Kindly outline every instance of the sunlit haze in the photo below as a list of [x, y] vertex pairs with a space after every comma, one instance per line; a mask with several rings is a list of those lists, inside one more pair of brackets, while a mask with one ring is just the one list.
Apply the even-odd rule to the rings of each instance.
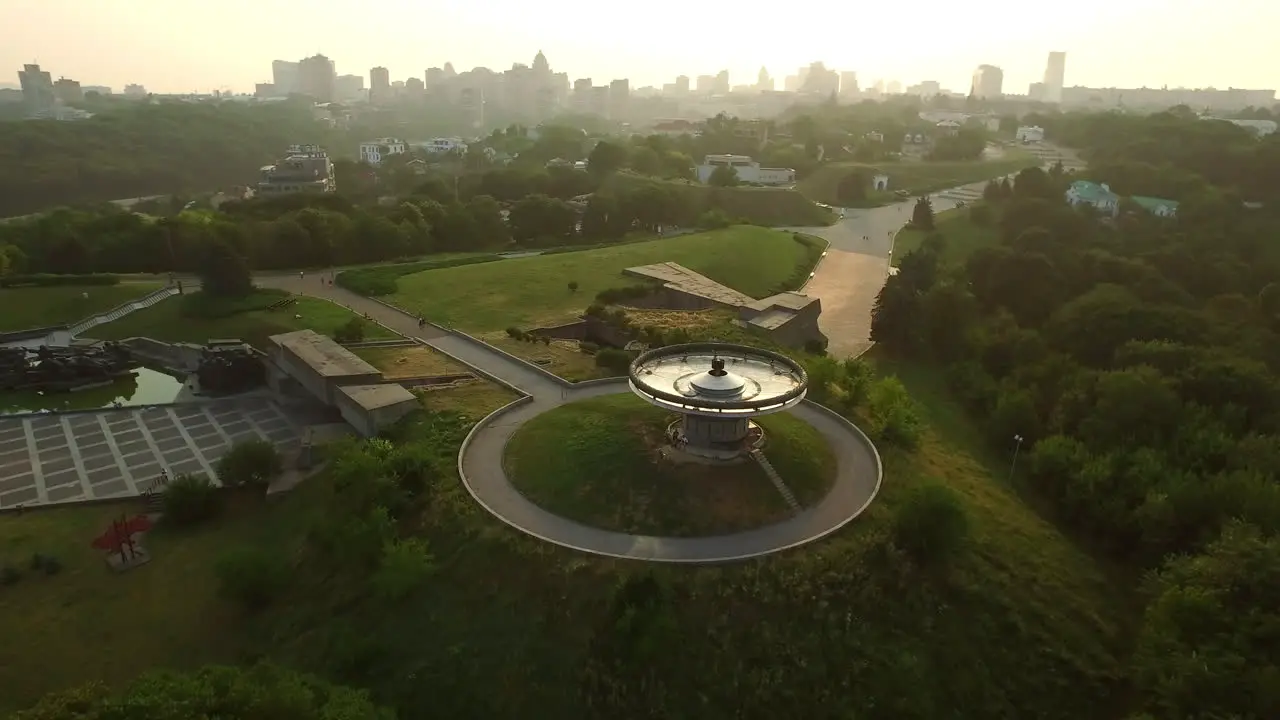
[[815, 60], [837, 70], [854, 70], [865, 80], [939, 81], [943, 87], [966, 91], [974, 66], [985, 62], [1004, 68], [1007, 88], [1023, 88], [1042, 77], [1047, 51], [1068, 51], [1066, 84], [1099, 87], [1275, 87], [1280, 51], [1272, 33], [1280, 24], [1280, 4], [1270, 0], [1080, 0], [1068, 5], [997, 1], [979, 4], [923, 0], [911, 4], [801, 1], [785, 3], [676, 2], [602, 3], [582, 0], [368, 1], [223, 0], [213, 4], [168, 0], [6, 0], [0, 13], [0, 82], [13, 86], [23, 63], [37, 62], [55, 75], [117, 88], [134, 82], [160, 93], [224, 89], [252, 93], [256, 82], [270, 82], [272, 59], [294, 60], [321, 52], [335, 61], [338, 72], [367, 76], [371, 66], [386, 66], [394, 80], [422, 76], [426, 68], [452, 62], [459, 72], [480, 65], [500, 71], [544, 51], [553, 69], [599, 82], [630, 77], [632, 87], [668, 83], [679, 74], [694, 76], [728, 69], [733, 83], [751, 82], [762, 65], [777, 79]]

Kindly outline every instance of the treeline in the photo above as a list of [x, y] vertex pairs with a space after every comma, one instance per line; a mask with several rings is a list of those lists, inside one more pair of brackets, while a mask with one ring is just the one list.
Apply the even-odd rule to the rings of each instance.
[[712, 228], [729, 224], [728, 216], [700, 211], [680, 187], [654, 183], [596, 194], [586, 203], [572, 203], [544, 194], [529, 195], [513, 203], [500, 203], [489, 195], [475, 195], [462, 202], [454, 198], [451, 190], [437, 192], [430, 187], [393, 205], [358, 206], [342, 196], [298, 196], [227, 203], [218, 210], [188, 210], [171, 217], [157, 218], [113, 208], [85, 210], [62, 209], [34, 218], [0, 224], [0, 272], [59, 274], [197, 272], [214, 243], [227, 243], [255, 270], [332, 266], [385, 261], [443, 252], [499, 251], [516, 248], [608, 242], [638, 230], [652, 231], [664, 226], [704, 224]]
[[1201, 119], [1184, 106], [1149, 115], [1079, 112], [1028, 116], [1023, 123], [1043, 125], [1050, 140], [1079, 149], [1089, 165], [1088, 174], [1123, 195], [1142, 195], [1184, 200], [1210, 191], [1231, 193], [1248, 202], [1280, 198], [1280, 135], [1275, 134], [1259, 139], [1252, 131], [1225, 121]]
[[25, 215], [59, 205], [78, 205], [159, 194], [206, 191], [225, 186], [248, 184], [255, 179], [257, 169], [276, 157], [291, 143], [324, 142], [326, 130], [312, 118], [309, 105], [289, 102], [263, 105], [162, 102], [117, 104], [86, 120], [73, 122], [33, 121], [0, 123], [0, 217]]
[[[1010, 458], [1021, 450], [1017, 478], [1028, 493], [1047, 500], [1061, 522], [1133, 572], [1158, 571], [1143, 589], [1147, 606], [1130, 669], [1142, 710], [1154, 717], [1269, 717], [1280, 704], [1275, 682], [1280, 665], [1274, 631], [1280, 622], [1280, 408], [1280, 254], [1270, 241], [1280, 233], [1280, 216], [1273, 207], [1254, 210], [1220, 199], [1180, 209], [1177, 220], [1157, 219], [1139, 211], [1104, 220], [1067, 206], [1052, 183], [1018, 180], [1010, 198], [1001, 199], [1001, 244], [975, 252], [961, 267], [941, 261], [947, 238], [937, 234], [905, 258], [877, 297], [871, 337], [891, 352], [937, 365], [996, 451]], [[1170, 167], [1194, 171], [1202, 159], [1174, 156]]]

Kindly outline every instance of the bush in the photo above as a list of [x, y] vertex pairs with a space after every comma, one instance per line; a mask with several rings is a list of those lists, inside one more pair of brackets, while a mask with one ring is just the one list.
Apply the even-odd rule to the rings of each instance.
[[825, 340], [814, 338], [807, 340], [804, 344], [804, 351], [811, 354], [818, 355], [823, 355], [826, 353], [827, 343]]
[[596, 302], [601, 305], [608, 305], [617, 304], [629, 300], [642, 298], [650, 295], [653, 291], [653, 287], [646, 285], [636, 285], [617, 288], [607, 288], [596, 295]]
[[0, 587], [9, 586], [15, 584], [21, 579], [22, 575], [21, 571], [17, 568], [11, 565], [6, 565], [0, 566]]
[[514, 340], [520, 341], [525, 339], [525, 332], [518, 328], [514, 327], [508, 327], [505, 331], [508, 337]]
[[625, 374], [627, 371], [633, 358], [632, 354], [624, 350], [613, 348], [602, 348], [595, 355], [595, 364], [599, 367], [620, 374]]
[[21, 287], [81, 286], [106, 286], [119, 284], [120, 280], [118, 276], [110, 274], [16, 274], [0, 277], [0, 288]]
[[33, 572], [42, 572], [47, 575], [54, 575], [60, 572], [63, 566], [60, 561], [51, 556], [43, 555], [39, 553], [34, 553], [29, 562], [29, 569]]
[[357, 343], [362, 341], [365, 336], [365, 321], [359, 317], [353, 317], [334, 331], [333, 339], [339, 343]]
[[913, 490], [896, 513], [892, 529], [894, 544], [922, 566], [929, 567], [941, 565], [962, 550], [968, 535], [968, 519], [957, 495], [948, 488], [940, 484], [932, 483]]
[[161, 496], [163, 517], [168, 522], [181, 526], [197, 524], [213, 517], [218, 514], [221, 505], [216, 486], [205, 476], [179, 475], [170, 481]]
[[276, 448], [269, 441], [259, 439], [238, 443], [219, 461], [216, 468], [217, 476], [224, 486], [239, 486], [251, 484], [265, 484], [282, 471], [282, 463]]
[[579, 283], [576, 281], [570, 281], [567, 285], [568, 290], [572, 293], [576, 292], [579, 288]]
[[434, 559], [425, 540], [414, 538], [396, 540], [384, 546], [379, 565], [372, 578], [373, 587], [379, 596], [389, 600], [400, 600], [421, 585], [434, 568]]
[[249, 547], [245, 547], [224, 556], [216, 563], [215, 572], [219, 581], [221, 594], [248, 610], [258, 610], [270, 604], [287, 586], [289, 569], [279, 556], [269, 551]]
[[696, 225], [699, 229], [706, 230], [713, 230], [727, 228], [732, 224], [730, 217], [722, 211], [718, 210], [709, 210], [699, 215]]
[[870, 424], [872, 435], [881, 440], [909, 449], [915, 447], [918, 442], [921, 431], [921, 423], [914, 402], [910, 397], [902, 383], [895, 377], [887, 377], [873, 384], [868, 392]]

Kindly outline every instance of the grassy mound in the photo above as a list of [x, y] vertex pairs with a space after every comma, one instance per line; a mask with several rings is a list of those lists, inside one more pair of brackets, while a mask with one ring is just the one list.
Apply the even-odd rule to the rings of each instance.
[[830, 212], [818, 206], [809, 198], [793, 189], [750, 187], [719, 188], [688, 181], [668, 181], [622, 173], [617, 173], [604, 183], [599, 192], [607, 193], [611, 190], [625, 192], [644, 184], [660, 184], [665, 187], [677, 189], [684, 197], [687, 204], [697, 214], [714, 210], [722, 212], [732, 220], [777, 227], [806, 227], [830, 225], [835, 219]]
[[813, 201], [840, 205], [837, 189], [840, 182], [850, 171], [861, 170], [869, 177], [875, 174], [889, 174], [891, 191], [904, 190], [913, 195], [919, 195], [983, 181], [1017, 172], [1025, 168], [1039, 165], [1040, 161], [1033, 156], [1018, 152], [1011, 152], [999, 159], [962, 162], [905, 162], [874, 165], [858, 163], [834, 163], [822, 165], [797, 185], [797, 189]]
[[0, 307], [5, 308], [0, 314], [0, 332], [27, 330], [74, 323], [86, 318], [112, 309], [122, 304], [139, 299], [163, 286], [159, 283], [140, 283], [110, 285], [30, 287], [0, 288]]
[[[499, 331], [512, 326], [524, 328], [550, 325], [575, 319], [601, 290], [636, 285], [640, 280], [622, 275], [624, 268], [660, 262], [676, 262], [753, 297], [764, 297], [786, 288], [795, 278], [807, 275], [816, 258], [812, 241], [797, 241], [792, 233], [751, 226], [738, 226], [722, 230], [582, 251], [518, 258], [422, 272], [400, 277], [396, 294], [386, 299], [392, 304], [441, 323], [473, 332]], [[576, 292], [567, 289], [570, 281], [579, 283]]]
[[924, 231], [908, 226], [895, 235], [891, 263], [896, 268], [904, 256], [911, 251], [918, 249], [927, 237], [934, 232], [941, 234], [946, 240], [942, 256], [947, 263], [963, 263], [974, 251], [999, 244], [1000, 238], [998, 208], [990, 207], [991, 217], [990, 222], [982, 225], [973, 222], [970, 211], [977, 205], [939, 212], [935, 217], [935, 231]]
[[[702, 536], [739, 532], [786, 519], [792, 513], [758, 465], [753, 461], [731, 466], [677, 465], [657, 457], [667, 426], [677, 417], [628, 394], [591, 399], [558, 408], [529, 421], [508, 443], [506, 465], [514, 486], [526, 497], [550, 511], [588, 525], [622, 532], [671, 536]], [[785, 414], [760, 418], [768, 442], [765, 452], [803, 506], [818, 501], [829, 488], [836, 471], [835, 459], [822, 437], [805, 423]]]
[[[200, 302], [200, 293], [174, 297], [92, 329], [88, 334], [97, 339], [119, 340], [131, 337], [148, 337], [159, 341], [203, 343], [210, 339], [241, 339], [260, 348], [265, 348], [268, 336], [303, 329], [310, 329], [329, 336], [356, 315], [352, 311], [324, 300], [297, 296], [292, 303], [271, 309], [277, 303], [290, 297], [287, 292], [260, 288], [247, 297], [231, 304]], [[394, 334], [373, 323], [365, 323], [366, 339], [394, 339]]]

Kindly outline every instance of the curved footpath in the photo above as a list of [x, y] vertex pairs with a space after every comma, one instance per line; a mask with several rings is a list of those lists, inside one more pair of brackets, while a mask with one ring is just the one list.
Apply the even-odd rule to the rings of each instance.
[[868, 507], [878, 491], [882, 475], [881, 461], [872, 443], [860, 430], [839, 415], [809, 401], [789, 411], [814, 426], [827, 441], [837, 458], [837, 476], [831, 491], [815, 506], [777, 524], [730, 535], [693, 538], [654, 537], [614, 532], [586, 526], [546, 511], [520, 494], [509, 482], [503, 463], [506, 444], [523, 423], [542, 413], [568, 403], [599, 396], [631, 392], [624, 377], [572, 384], [533, 364], [510, 355], [468, 335], [429, 324], [419, 329], [416, 318], [390, 305], [308, 278], [275, 275], [255, 278], [258, 285], [331, 300], [370, 317], [402, 335], [412, 338], [448, 355], [484, 375], [519, 392], [524, 397], [490, 414], [471, 429], [459, 452], [458, 469], [464, 484], [475, 500], [504, 523], [534, 537], [583, 552], [612, 557], [676, 563], [711, 563], [745, 559], [769, 554], [817, 540], [844, 526]]
[[882, 465], [872, 443], [848, 421], [808, 400], [788, 412], [811, 424], [824, 437], [837, 457], [837, 476], [829, 493], [818, 503], [787, 520], [750, 531], [719, 536], [680, 538], [627, 534], [587, 526], [551, 513], [530, 501], [511, 485], [503, 465], [506, 444], [522, 425], [538, 415], [566, 403], [598, 396], [631, 392], [625, 378], [568, 390], [563, 396], [518, 401], [496, 411], [475, 427], [464, 443], [459, 457], [459, 473], [472, 496], [492, 514], [515, 528], [546, 541], [572, 549], [611, 557], [677, 563], [712, 563], [748, 559], [800, 546], [828, 535], [857, 517], [872, 501], [880, 486]]

